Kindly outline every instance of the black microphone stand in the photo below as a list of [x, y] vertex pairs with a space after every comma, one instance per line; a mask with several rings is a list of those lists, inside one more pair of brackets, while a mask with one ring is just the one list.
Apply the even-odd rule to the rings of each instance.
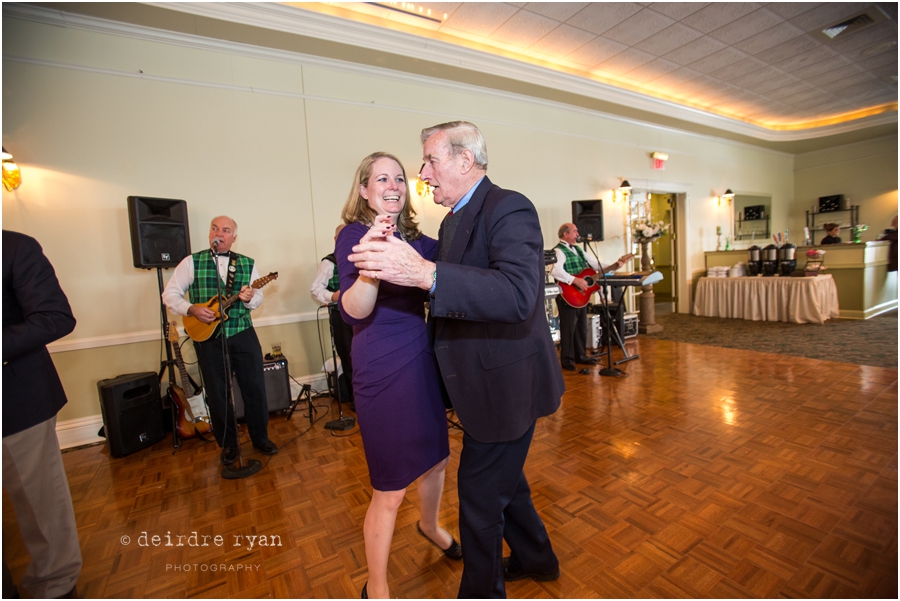
[[[591, 246], [591, 251], [597, 259], [598, 265], [600, 268], [599, 272], [602, 278], [604, 291], [602, 295], [604, 297], [603, 301], [604, 313], [606, 320], [603, 336], [606, 349], [607, 363], [607, 367], [601, 368], [597, 373], [602, 376], [619, 377], [628, 377], [628, 374], [613, 366], [612, 359], [612, 331], [614, 327], [609, 307], [610, 301], [605, 292], [609, 289], [605, 269]], [[584, 243], [587, 251], [588, 244], [586, 240]], [[618, 303], [616, 312], [618, 312]]]
[[330, 329], [334, 379], [333, 378], [335, 391], [334, 396], [337, 400], [338, 404], [338, 419], [327, 422], [324, 427], [328, 429], [343, 431], [348, 430], [354, 427], [356, 420], [352, 417], [344, 417], [342, 411], [342, 403], [335, 342], [335, 332], [333, 310], [337, 310], [336, 303], [329, 303], [328, 308], [329, 325]]
[[[238, 479], [248, 477], [261, 469], [262, 465], [258, 460], [250, 459], [244, 465], [238, 433], [238, 427], [235, 407], [230, 356], [227, 345], [225, 330], [225, 312], [221, 302], [224, 298], [222, 291], [222, 284], [218, 266], [219, 253], [217, 249], [218, 241], [214, 241], [211, 249], [214, 261], [217, 287], [217, 296], [219, 300], [219, 323], [218, 330], [223, 360], [226, 394], [228, 401], [226, 407], [230, 409], [237, 455], [236, 460], [238, 467], [231, 466], [224, 466], [221, 474], [224, 479]], [[228, 420], [226, 415], [226, 424], [223, 436], [223, 442], [227, 441]]]

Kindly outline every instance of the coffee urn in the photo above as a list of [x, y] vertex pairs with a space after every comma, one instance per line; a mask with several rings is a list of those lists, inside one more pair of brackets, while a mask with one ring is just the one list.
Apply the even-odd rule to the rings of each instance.
[[796, 245], [790, 243], [786, 243], [780, 247], [779, 252], [780, 271], [783, 276], [790, 276], [796, 267]]
[[773, 276], [777, 273], [779, 261], [778, 252], [778, 247], [773, 244], [769, 244], [762, 250], [762, 271], [764, 276]]
[[749, 256], [748, 265], [749, 276], [756, 276], [760, 274], [762, 267], [761, 250], [759, 246], [754, 245], [748, 248]]

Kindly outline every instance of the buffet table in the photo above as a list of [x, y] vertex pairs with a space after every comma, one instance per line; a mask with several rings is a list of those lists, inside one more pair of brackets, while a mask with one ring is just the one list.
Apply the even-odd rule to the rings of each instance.
[[755, 321], [777, 321], [799, 323], [824, 323], [826, 319], [839, 317], [838, 290], [830, 273], [812, 277], [774, 277], [700, 278], [697, 286], [693, 310], [695, 315], [713, 317], [736, 318]]

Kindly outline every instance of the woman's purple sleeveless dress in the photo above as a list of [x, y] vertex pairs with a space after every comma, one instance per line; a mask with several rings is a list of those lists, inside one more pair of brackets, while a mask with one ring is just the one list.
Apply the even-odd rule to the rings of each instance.
[[[367, 318], [358, 321], [347, 314], [341, 304], [340, 309], [346, 322], [353, 325], [352, 355], [354, 368], [352, 381], [357, 416], [373, 489], [385, 491], [402, 489], [449, 455], [448, 429], [445, 408], [442, 402], [433, 350], [429, 342], [424, 317], [425, 291], [381, 282], [375, 307]], [[346, 258], [368, 229], [364, 224], [354, 223], [344, 228], [338, 237], [335, 255], [337, 259], [341, 290], [348, 290], [358, 278], [358, 269]], [[432, 261], [438, 241], [424, 236], [410, 245], [425, 258]]]

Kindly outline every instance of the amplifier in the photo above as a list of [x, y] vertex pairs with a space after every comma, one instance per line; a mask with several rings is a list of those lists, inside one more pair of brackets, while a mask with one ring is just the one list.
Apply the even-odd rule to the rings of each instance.
[[[282, 357], [275, 359], [264, 359], [263, 370], [269, 413], [286, 410], [291, 404], [291, 392], [289, 378], [288, 363], [286, 358]], [[235, 377], [232, 378], [234, 390], [235, 409], [237, 418], [241, 420], [244, 416], [244, 405], [239, 385]]]
[[639, 317], [639, 313], [625, 313], [623, 321], [624, 322], [623, 335], [624, 339], [636, 337], [638, 335]]
[[158, 375], [153, 372], [120, 375], [114, 378], [101, 380], [97, 382], [105, 434], [110, 451], [111, 456], [118, 458], [151, 445], [163, 439], [165, 435], [161, 415], [162, 407], [159, 388]]

